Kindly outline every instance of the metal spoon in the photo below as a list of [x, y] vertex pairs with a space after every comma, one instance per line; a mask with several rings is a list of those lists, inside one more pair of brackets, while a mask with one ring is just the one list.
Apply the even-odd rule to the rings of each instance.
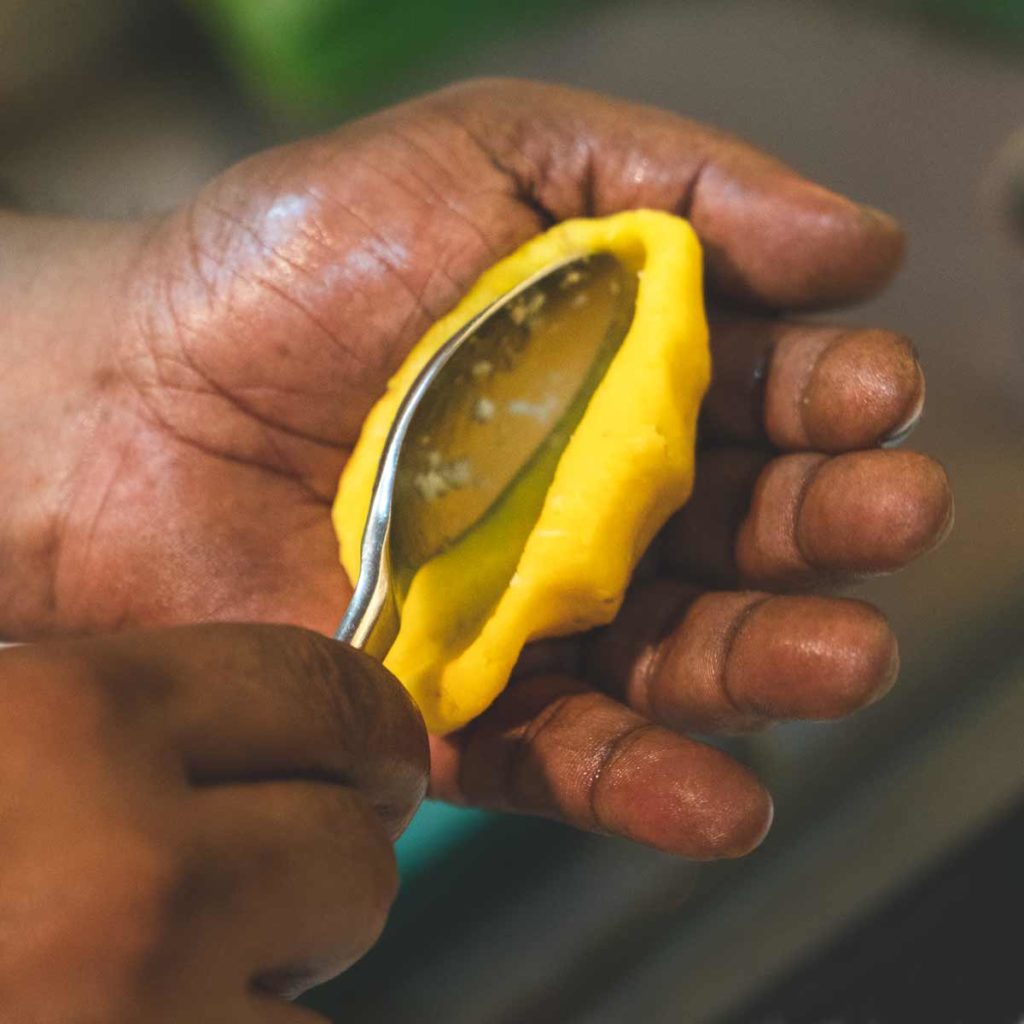
[[[635, 304], [638, 276], [608, 252], [566, 260], [543, 270], [491, 304], [453, 335], [426, 364], [400, 405], [382, 453], [363, 537], [357, 586], [336, 637], [383, 659], [397, 635], [403, 603], [416, 571], [484, 520], [518, 486], [532, 489], [524, 501], [519, 494], [517, 517], [537, 517], [556, 462], [629, 328]], [[509, 550], [509, 565], [513, 568], [519, 551]]]

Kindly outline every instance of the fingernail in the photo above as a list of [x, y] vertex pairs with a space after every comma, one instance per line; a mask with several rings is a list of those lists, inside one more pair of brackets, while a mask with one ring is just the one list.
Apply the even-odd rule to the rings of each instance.
[[918, 378], [917, 397], [907, 414], [880, 442], [880, 446], [885, 449], [897, 447], [905, 441], [917, 426], [922, 416], [925, 403], [926, 384], [924, 375], [920, 363], [915, 359], [915, 365]]
[[902, 230], [897, 220], [887, 213], [875, 207], [865, 204], [858, 204], [863, 215], [870, 220], [875, 222], [881, 225], [888, 231], [900, 232]]

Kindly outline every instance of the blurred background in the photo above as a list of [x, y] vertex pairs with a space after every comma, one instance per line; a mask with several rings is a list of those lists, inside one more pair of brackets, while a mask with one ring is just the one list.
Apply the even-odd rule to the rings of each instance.
[[929, 378], [929, 409], [913, 442], [946, 463], [958, 497], [958, 524], [946, 547], [898, 579], [873, 582], [861, 591], [888, 612], [902, 641], [902, 683], [888, 700], [843, 724], [789, 726], [738, 744], [738, 752], [764, 775], [777, 797], [776, 827], [760, 851], [740, 863], [699, 867], [617, 841], [580, 835], [553, 825], [427, 806], [400, 845], [404, 890], [381, 945], [347, 975], [307, 999], [334, 1019], [356, 1022], [682, 1022], [732, 1024], [1019, 1024], [1023, 1020], [1024, 776], [1024, 0], [909, 0], [859, 4], [822, 0], [212, 0], [0, 0], [0, 201], [25, 209], [120, 218], [170, 208], [220, 169], [253, 150], [468, 75], [507, 74], [565, 81], [668, 107], [744, 135], [827, 185], [896, 214], [910, 231], [908, 268], [888, 294], [846, 319], [894, 327], [918, 342]]

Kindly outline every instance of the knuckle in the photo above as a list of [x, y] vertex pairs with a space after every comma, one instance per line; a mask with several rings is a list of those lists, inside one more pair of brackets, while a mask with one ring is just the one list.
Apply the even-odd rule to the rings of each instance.
[[802, 453], [781, 456], [768, 463], [756, 481], [748, 510], [737, 534], [736, 557], [740, 573], [753, 581], [781, 577], [794, 584], [805, 582], [813, 576], [815, 553], [805, 539], [811, 535], [818, 511], [813, 499], [821, 492], [820, 480], [830, 463], [839, 462], [842, 457], [831, 460], [821, 453]]

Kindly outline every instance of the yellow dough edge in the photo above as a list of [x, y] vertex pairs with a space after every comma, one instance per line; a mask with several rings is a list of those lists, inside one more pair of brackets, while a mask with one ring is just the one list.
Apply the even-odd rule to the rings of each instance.
[[468, 636], [459, 628], [463, 618], [473, 624], [474, 575], [487, 552], [470, 536], [420, 570], [405, 601], [399, 637], [384, 663], [410, 691], [434, 734], [459, 728], [484, 711], [503, 690], [524, 644], [536, 639], [578, 632], [610, 622], [618, 611], [635, 564], [666, 519], [686, 501], [692, 488], [697, 414], [710, 378], [700, 244], [686, 220], [665, 213], [640, 209], [600, 219], [566, 221], [535, 238], [485, 272], [453, 311], [438, 321], [415, 346], [368, 417], [361, 436], [343, 472], [332, 515], [344, 566], [351, 580], [358, 575], [360, 544], [379, 458], [400, 401], [429, 357], [472, 316], [533, 273], [562, 259], [609, 250], [640, 273], [636, 307], [630, 329], [560, 458], [538, 520], [529, 534], [512, 578], [488, 617]]

